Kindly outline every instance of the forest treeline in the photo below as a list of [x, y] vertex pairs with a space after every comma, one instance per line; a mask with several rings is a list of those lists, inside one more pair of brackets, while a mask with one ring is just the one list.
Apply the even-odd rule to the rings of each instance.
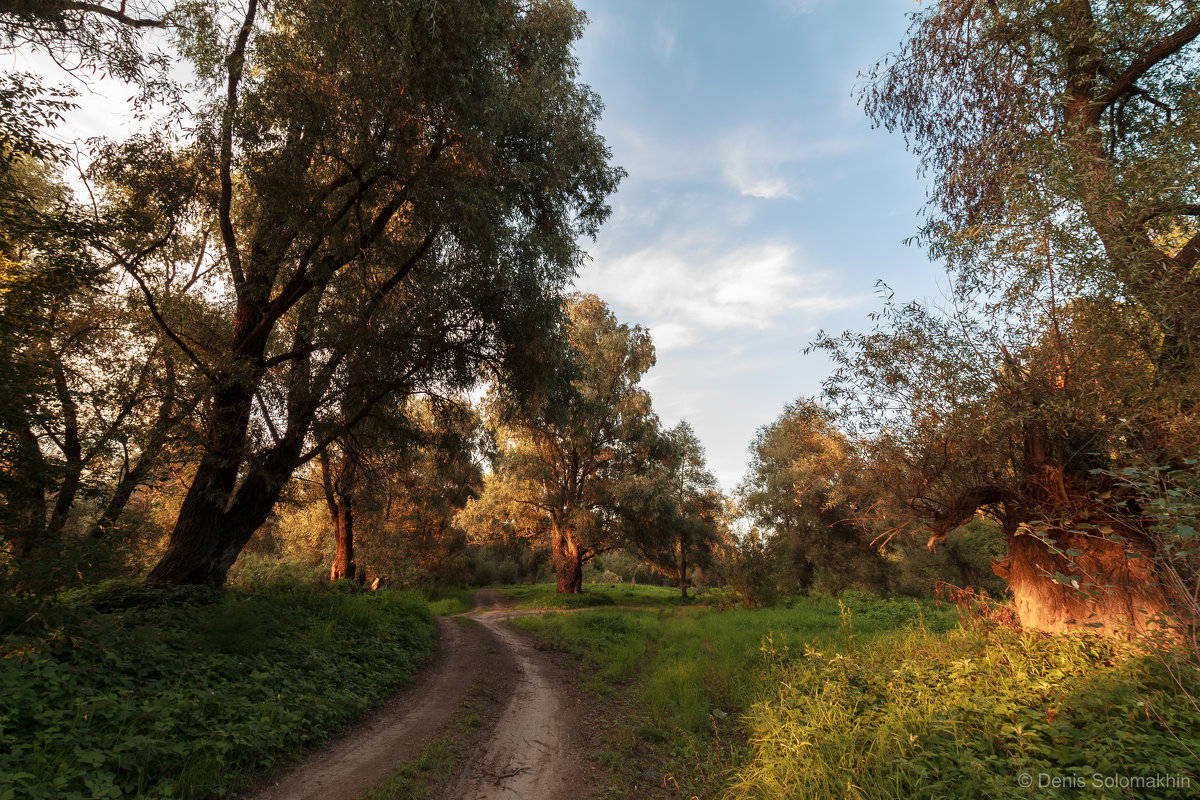
[[751, 605], [787, 594], [858, 588], [924, 594], [940, 581], [1010, 593], [1022, 623], [1046, 630], [1171, 628], [1194, 639], [1197, 619], [1200, 421], [1199, 142], [1200, 14], [1189, 3], [1068, 1], [1042, 4], [955, 0], [918, 9], [900, 50], [861, 75], [858, 98], [875, 124], [903, 132], [929, 178], [932, 196], [915, 240], [948, 268], [942, 305], [885, 298], [869, 332], [822, 333], [812, 344], [836, 365], [821, 398], [799, 398], [756, 435], [749, 472], [731, 496], [721, 495], [691, 425], [663, 426], [640, 379], [655, 362], [650, 332], [618, 321], [600, 298], [570, 292], [622, 175], [597, 129], [602, 102], [579, 78], [572, 50], [586, 19], [570, 2], [341, 2], [70, 4], [32, 0], [0, 11], [0, 48], [47, 55], [83, 82], [100, 73], [127, 82], [141, 119], [126, 139], [77, 142], [60, 125], [75, 102], [68, 82], [12, 71], [0, 83], [0, 370], [0, 482], [5, 590], [41, 594], [119, 574], [160, 586], [207, 584], [287, 570], [421, 587], [553, 576], [560, 592], [579, 592], [585, 580], [667, 580], [678, 586], [728, 583]]

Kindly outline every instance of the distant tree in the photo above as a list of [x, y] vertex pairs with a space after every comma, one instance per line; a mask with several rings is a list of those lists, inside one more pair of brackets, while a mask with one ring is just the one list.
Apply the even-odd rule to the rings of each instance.
[[[454, 560], [465, 551], [465, 534], [453, 524], [454, 516], [481, 490], [482, 474], [478, 447], [482, 428], [477, 412], [466, 402], [405, 397], [401, 402], [384, 405], [385, 416], [378, 414], [338, 437], [320, 456], [323, 489], [336, 544], [330, 579], [352, 579], [368, 567], [375, 575], [386, 574], [405, 584], [426, 587], [454, 581]], [[356, 560], [356, 550], [366, 556]]]
[[408, 419], [413, 431], [407, 445], [397, 451], [380, 484], [367, 520], [370, 527], [363, 552], [363, 564], [378, 573], [388, 573], [401, 584], [424, 588], [461, 583], [466, 567], [466, 533], [455, 521], [457, 513], [482, 491], [483, 477], [481, 445], [482, 424], [478, 414], [468, 403], [424, 400], [408, 403]]
[[[571, 44], [581, 31], [584, 15], [565, 2], [441, 4], [406, 0], [386, 10], [359, 0], [334, 6], [302, 0], [265, 5], [254, 0], [236, 10], [222, 3], [191, 3], [173, 19], [179, 48], [200, 77], [199, 113], [177, 124], [194, 134], [177, 146], [169, 134], [151, 134], [105, 149], [93, 170], [111, 226], [103, 246], [137, 285], [155, 321], [209, 383], [202, 418], [203, 453], [162, 559], [148, 577], [155, 584], [220, 582], [247, 541], [266, 518], [294, 469], [319, 454], [337, 432], [312, 440], [313, 425], [343, 392], [348, 363], [369, 365], [371, 387], [346, 425], [392, 393], [418, 383], [454, 392], [487, 367], [507, 378], [537, 365], [532, 354], [555, 319], [559, 294], [581, 259], [578, 239], [595, 233], [609, 211], [604, 201], [621, 177], [595, 129], [600, 103], [577, 79]], [[187, 286], [164, 263], [182, 241], [204, 243], [198, 262], [215, 280], [215, 287]], [[409, 332], [417, 327], [420, 342], [414, 362], [401, 363], [406, 339], [392, 336], [387, 358], [373, 358], [385, 331]], [[229, 315], [217, 325], [194, 325], [192, 311], [201, 297], [219, 297]]]
[[704, 449], [690, 424], [685, 420], [664, 433], [659, 465], [653, 474], [639, 479], [642, 492], [656, 495], [644, 499], [634, 507], [635, 519], [645, 523], [643, 528], [631, 532], [633, 544], [647, 561], [660, 571], [674, 579], [682, 597], [686, 599], [690, 568], [712, 568], [714, 551], [723, 537], [725, 500], [714, 477], [707, 467]]
[[856, 504], [864, 501], [857, 455], [843, 433], [838, 430], [830, 413], [811, 401], [802, 399], [788, 405], [778, 420], [759, 429], [751, 448], [751, 463], [739, 489], [740, 509], [762, 533], [766, 547], [775, 555], [778, 565], [784, 569], [792, 591], [807, 591], [819, 580], [830, 590], [852, 585], [879, 587], [884, 580], [882, 560], [870, 544], [872, 537]]
[[628, 518], [644, 511], [644, 479], [654, 474], [661, 438], [648, 393], [639, 385], [642, 375], [654, 364], [654, 349], [647, 331], [619, 323], [601, 300], [591, 295], [575, 295], [567, 305], [569, 350], [558, 370], [558, 379], [531, 400], [493, 392], [488, 414], [497, 450], [491, 474], [486, 479], [482, 496], [468, 504], [462, 519], [478, 540], [504, 535], [550, 539], [559, 592], [576, 593], [581, 590], [584, 563], [624, 540]]

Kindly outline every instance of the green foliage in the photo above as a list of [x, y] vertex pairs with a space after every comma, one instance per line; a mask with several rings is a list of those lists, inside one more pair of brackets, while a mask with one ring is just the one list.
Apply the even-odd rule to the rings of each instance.
[[885, 557], [890, 561], [889, 582], [892, 592], [917, 597], [933, 597], [940, 584], [946, 583], [965, 588], [970, 587], [981, 589], [996, 597], [1004, 596], [1006, 583], [992, 571], [992, 562], [1007, 555], [1007, 541], [999, 525], [990, 521], [974, 519], [968, 524], [952, 530], [934, 553], [922, 542], [909, 537], [896, 537], [885, 549]]
[[[1125, 646], [1092, 636], [1056, 638], [1001, 628], [985, 634], [960, 629], [954, 610], [911, 599], [882, 600], [867, 593], [847, 592], [829, 599], [795, 598], [787, 608], [723, 610], [699, 607], [649, 610], [610, 609], [522, 618], [516, 622], [580, 656], [594, 691], [609, 699], [635, 693], [602, 759], [613, 773], [614, 795], [677, 796], [661, 790], [664, 782], [681, 793], [735, 800], [781, 798], [1102, 797], [1104, 792], [1090, 783], [1094, 776], [1171, 776], [1191, 779], [1191, 787], [1137, 796], [1189, 797], [1200, 780], [1193, 753], [1200, 744], [1200, 710], [1189, 697], [1200, 685], [1200, 670], [1168, 672], [1157, 658], [1136, 655]], [[1023, 789], [1021, 774], [1085, 780], [1086, 789]]]
[[[987, 637], [959, 630], [943, 636], [915, 629], [867, 643], [839, 640], [831, 647], [809, 647], [783, 664], [769, 655], [765, 665], [774, 690], [765, 694], [745, 716], [753, 757], [733, 773], [725, 796], [728, 800], [819, 797], [898, 798], [986, 797], [991, 798], [1106, 796], [1093, 777], [1173, 776], [1177, 780], [1200, 781], [1194, 756], [1200, 712], [1152, 660], [1127, 657], [1114, 642], [1086, 636], [1059, 639], [1001, 629]], [[1195, 788], [1157, 791], [1138, 796], [1191, 797]], [[1082, 781], [1075, 786], [1048, 787], [1050, 778]], [[1033, 792], [1021, 778], [1044, 782]]]
[[549, 538], [563, 590], [579, 591], [583, 562], [629, 536], [632, 518], [654, 521], [669, 510], [671, 501], [651, 483], [662, 439], [649, 395], [639, 381], [655, 360], [652, 340], [645, 329], [620, 323], [600, 298], [593, 295], [576, 294], [567, 302], [566, 342], [557, 353], [555, 380], [541, 391], [505, 391], [498, 386], [488, 399], [488, 425], [496, 445], [493, 466], [480, 497], [468, 503], [458, 519], [476, 541]]
[[886, 590], [885, 564], [871, 544], [874, 535], [857, 511], [872, 505], [872, 498], [864, 498], [861, 474], [862, 466], [851, 441], [835, 427], [833, 415], [814, 402], [802, 399], [789, 404], [777, 420], [759, 429], [751, 446], [751, 463], [738, 491], [741, 511], [758, 527], [762, 541], [747, 541], [738, 546], [737, 558], [747, 590], [753, 584], [768, 603], [767, 576], [763, 574], [763, 559], [776, 565], [776, 590], [788, 594], [813, 590], [832, 594], [847, 588]]
[[245, 593], [228, 592], [214, 602], [199, 605], [187, 589], [159, 592], [116, 583], [71, 593], [70, 604], [49, 609], [6, 635], [0, 648], [0, 690], [7, 701], [0, 710], [0, 731], [10, 746], [0, 753], [0, 774], [7, 776], [0, 796], [17, 800], [44, 798], [205, 798], [222, 796], [284, 757], [317, 743], [383, 699], [424, 661], [431, 649], [433, 630], [429, 613], [420, 597], [398, 592], [322, 591], [295, 584], [282, 584]]

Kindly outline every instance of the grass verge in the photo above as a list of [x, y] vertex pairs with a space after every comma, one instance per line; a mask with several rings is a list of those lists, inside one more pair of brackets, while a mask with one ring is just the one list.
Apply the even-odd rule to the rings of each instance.
[[572, 609], [616, 605], [630, 605], [642, 607], [674, 607], [701, 603], [702, 599], [691, 598], [682, 601], [678, 588], [663, 587], [639, 584], [604, 584], [595, 583], [585, 585], [584, 590], [576, 594], [558, 594], [554, 584], [522, 584], [496, 587], [502, 594], [515, 599], [514, 609]]
[[281, 585], [225, 594], [214, 602], [200, 602], [186, 593], [157, 594], [134, 583], [75, 593], [68, 602], [41, 609], [0, 641], [0, 738], [0, 800], [127, 798], [206, 798], [223, 796], [283, 758], [320, 742], [384, 699], [427, 660], [435, 630], [427, 606], [418, 595], [399, 592], [362, 593], [337, 583], [328, 591], [302, 585]]
[[583, 660], [589, 689], [619, 711], [605, 738], [611, 797], [710, 798], [769, 800], [798, 798], [1006, 798], [1193, 797], [1200, 788], [1200, 709], [1196, 704], [1200, 675], [1176, 682], [1156, 663], [1096, 637], [1058, 638], [1003, 629], [986, 633], [962, 630], [953, 611], [921, 602], [846, 595], [836, 600], [797, 600], [791, 608], [722, 611], [708, 608], [605, 609], [514, 620]]

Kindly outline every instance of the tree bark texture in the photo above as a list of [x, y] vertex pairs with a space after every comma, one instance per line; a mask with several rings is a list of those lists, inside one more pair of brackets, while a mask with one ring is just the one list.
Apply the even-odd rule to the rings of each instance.
[[552, 551], [557, 579], [557, 593], [579, 593], [582, 588], [582, 549], [572, 533], [555, 528], [552, 538]]
[[[1013, 594], [1015, 610], [1023, 627], [1050, 632], [1081, 630], [1112, 636], [1146, 631], [1151, 623], [1149, 618], [1169, 610], [1170, 604], [1154, 574], [1153, 552], [1130, 531], [1122, 531], [1123, 541], [1113, 541], [1103, 536], [1082, 533], [1077, 530], [1058, 530], [1053, 533], [1053, 550], [1041, 537], [1019, 532], [1009, 537], [1009, 555], [993, 564], [995, 573], [1007, 581]], [[1077, 577], [1077, 582], [1063, 583], [1055, 578], [1061, 576]], [[1069, 552], [1080, 555], [1062, 555]]]

